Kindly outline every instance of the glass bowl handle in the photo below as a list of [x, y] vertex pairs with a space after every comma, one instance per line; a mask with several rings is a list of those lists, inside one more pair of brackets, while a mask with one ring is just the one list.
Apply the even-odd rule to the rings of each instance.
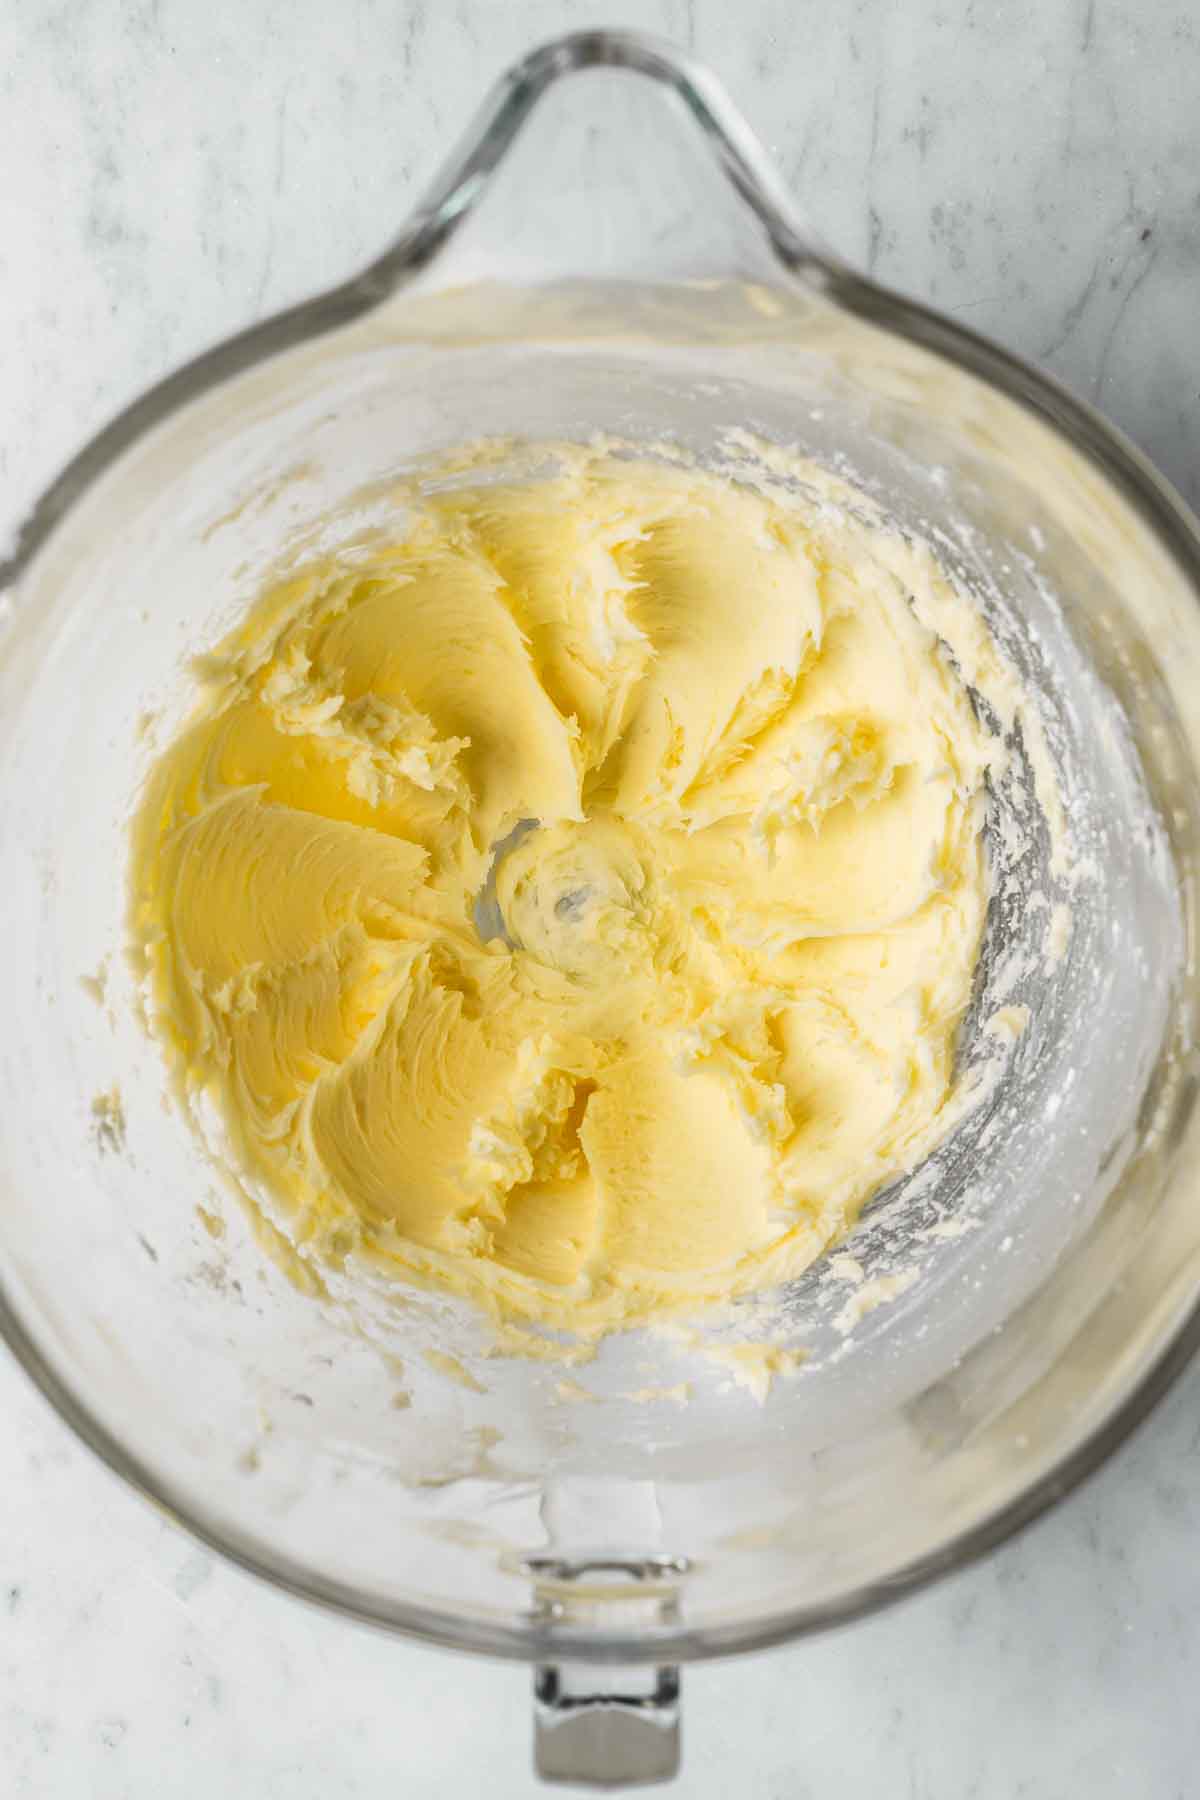
[[[692, 157], [690, 144], [673, 162], [638, 163], [638, 144], [619, 141], [619, 152], [631, 167], [625, 190], [636, 231], [639, 220], [652, 239], [642, 247], [660, 279], [695, 278], [699, 256], [708, 274], [775, 275], [782, 269], [814, 288], [826, 292], [847, 271], [805, 222], [762, 144], [718, 80], [704, 66], [666, 41], [636, 31], [586, 30], [556, 38], [531, 52], [499, 77], [393, 243], [359, 278], [380, 300], [437, 265], [432, 287], [455, 286], [485, 266], [492, 278], [528, 280], [529, 268], [512, 245], [523, 229], [545, 254], [550, 276], [557, 256], [576, 277], [596, 272], [581, 265], [580, 248], [605, 236], [609, 223], [584, 171], [584, 198], [591, 208], [580, 232], [564, 245], [555, 220], [547, 228], [546, 205], [571, 193], [572, 172], [564, 165], [554, 108], [542, 106], [551, 90], [568, 78], [600, 69], [632, 74], [659, 88], [664, 102], [704, 143], [708, 159]], [[460, 253], [488, 210], [484, 200], [497, 186], [537, 111], [534, 146], [521, 145], [525, 173], [512, 176], [520, 191], [497, 201], [498, 228], [484, 232], [484, 252]], [[596, 132], [623, 116], [627, 90], [614, 104], [612, 87], [599, 87], [594, 102], [572, 92], [569, 116], [584, 115]], [[658, 182], [678, 184], [677, 234], [655, 233], [649, 197]], [[661, 138], [662, 108], [649, 141], [651, 157]], [[729, 267], [731, 245], [740, 268]]]

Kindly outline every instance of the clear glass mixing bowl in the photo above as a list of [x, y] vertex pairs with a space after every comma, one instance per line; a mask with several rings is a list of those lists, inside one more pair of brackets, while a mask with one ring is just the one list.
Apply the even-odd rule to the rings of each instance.
[[[13, 1350], [66, 1418], [110, 1464], [212, 1546], [289, 1589], [419, 1638], [540, 1662], [544, 1770], [647, 1776], [669, 1767], [675, 1685], [666, 1664], [768, 1644], [861, 1612], [978, 1553], [1065, 1492], [1116, 1445], [1182, 1366], [1200, 1334], [1200, 1197], [1194, 1037], [1200, 665], [1200, 534], [1179, 499], [1106, 423], [1004, 352], [846, 270], [797, 224], [750, 135], [710, 77], [670, 50], [632, 35], [585, 34], [545, 47], [509, 73], [399, 242], [359, 278], [218, 348], [146, 395], [84, 450], [37, 506], [3, 575], [0, 609], [0, 789], [5, 1027], [0, 1037], [0, 1324]], [[892, 1303], [847, 1316], [847, 1289], [818, 1266], [785, 1296], [789, 1337], [810, 1360], [762, 1406], [711, 1363], [643, 1335], [613, 1341], [578, 1379], [599, 1398], [580, 1405], [553, 1364], [489, 1357], [479, 1322], [426, 1294], [366, 1328], [296, 1290], [260, 1248], [165, 1098], [161, 1059], [141, 1028], [123, 948], [127, 819], [147, 764], [185, 704], [188, 656], [218, 638], [253, 589], [256, 571], [339, 512], [346, 530], [370, 517], [369, 487], [432, 451], [485, 434], [673, 440], [705, 456], [731, 426], [798, 449], [861, 483], [902, 527], [927, 535], [979, 603], [1039, 696], [1077, 844], [1089, 859], [1062, 959], [1049, 954], [1056, 879], [1044, 834], [999, 860], [978, 1017], [1003, 996], [1032, 1009], [1001, 1086], [936, 1159], [867, 1214], [850, 1245], [868, 1280], [902, 1271]], [[603, 1714], [598, 1739], [572, 1738], [597, 1687], [628, 1702]], [[581, 1662], [659, 1667], [650, 1678], [570, 1675]], [[631, 1396], [687, 1378], [689, 1405]], [[459, 1357], [465, 1381], [425, 1358], [430, 1349]]]

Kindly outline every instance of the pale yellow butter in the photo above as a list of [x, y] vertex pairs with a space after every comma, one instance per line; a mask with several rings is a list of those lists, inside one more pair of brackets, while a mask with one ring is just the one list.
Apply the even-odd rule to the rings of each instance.
[[217, 652], [193, 719], [157, 761], [136, 823], [134, 919], [151, 977], [154, 1013], [185, 1091], [217, 1100], [242, 1176], [274, 1197], [288, 1238], [312, 1267], [359, 1252], [484, 1303], [496, 1318], [594, 1334], [782, 1282], [845, 1233], [870, 1195], [933, 1147], [949, 1110], [957, 1030], [969, 1000], [985, 914], [984, 776], [995, 749], [943, 649], [865, 523], [690, 468], [560, 448], [560, 474], [524, 481], [412, 485], [400, 495], [394, 537], [311, 565], [266, 593]]

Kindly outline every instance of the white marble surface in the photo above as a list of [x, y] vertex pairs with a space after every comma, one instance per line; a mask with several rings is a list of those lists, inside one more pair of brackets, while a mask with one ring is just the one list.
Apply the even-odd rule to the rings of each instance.
[[[535, 40], [576, 23], [642, 23], [693, 47], [725, 75], [825, 236], [846, 254], [1043, 362], [1116, 419], [1200, 503], [1200, 24], [1192, 0], [907, 0], [649, 0], [642, 5], [541, 0], [249, 0], [242, 6], [167, 0], [125, 5], [6, 0], [0, 11], [0, 395], [0, 532], [6, 531], [67, 453], [143, 385], [206, 343], [342, 275], [382, 244], [490, 76]], [[5, 1358], [0, 1365], [0, 1792], [79, 1800], [310, 1800], [404, 1794], [528, 1795], [528, 1674], [391, 1641], [308, 1611], [212, 1560], [134, 1499], [84, 1453]], [[1054, 1514], [989, 1561], [875, 1619], [822, 1640], [686, 1675], [685, 1792], [699, 1796], [937, 1800], [1184, 1800], [1200, 1791], [1200, 1370], [1196, 1368], [1108, 1469]]]

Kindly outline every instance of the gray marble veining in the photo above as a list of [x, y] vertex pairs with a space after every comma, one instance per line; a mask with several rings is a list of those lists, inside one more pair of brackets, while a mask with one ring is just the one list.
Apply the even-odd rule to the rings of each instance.
[[[6, 531], [63, 459], [134, 392], [208, 342], [344, 275], [384, 243], [494, 73], [537, 39], [581, 23], [638, 23], [693, 48], [720, 71], [772, 149], [816, 230], [852, 260], [1041, 362], [1121, 424], [1191, 499], [1200, 504], [1200, 16], [1190, 1], [852, 0], [649, 0], [640, 5], [571, 0], [357, 0], [200, 6], [193, 0], [9, 0], [0, 11], [0, 162], [3, 172], [0, 519]], [[391, 1642], [305, 1610], [217, 1563], [132, 1499], [76, 1445], [7, 1360], [0, 1359], [0, 1760], [6, 1793], [90, 1798], [276, 1800], [486, 1791], [497, 1800], [530, 1793], [526, 1673]], [[996, 1557], [885, 1615], [819, 1641], [687, 1676], [687, 1794], [927, 1800], [1191, 1800], [1200, 1782], [1200, 1369], [1088, 1488]]]

